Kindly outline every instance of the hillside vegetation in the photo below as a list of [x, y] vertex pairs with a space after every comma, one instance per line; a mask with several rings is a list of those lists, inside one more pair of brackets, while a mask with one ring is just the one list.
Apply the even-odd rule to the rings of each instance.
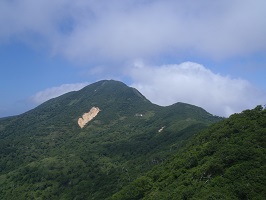
[[[75, 92], [71, 92], [48, 101], [28, 112], [18, 116], [0, 119], [0, 199], [16, 200], [21, 199], [94, 199], [98, 200], [107, 199], [116, 193], [121, 197], [123, 189], [136, 179], [144, 175], [157, 165], [165, 165], [170, 157], [179, 151], [189, 138], [199, 131], [223, 119], [210, 114], [201, 108], [192, 105], [181, 103], [177, 103], [171, 106], [163, 107], [153, 104], [135, 89], [117, 81], [100, 81]], [[78, 120], [84, 113], [89, 112], [92, 107], [97, 107], [101, 110], [96, 117], [81, 129], [78, 124]]]
[[265, 199], [266, 195], [266, 153], [265, 149], [266, 145], [266, 110], [259, 106], [254, 109], [241, 112], [243, 113], [233, 115], [229, 118], [217, 123], [197, 134], [167, 162], [155, 167], [145, 175], [138, 178], [129, 185], [125, 187], [111, 198], [113, 200], [121, 199], [126, 200], [140, 199], [147, 200], [164, 199], [168, 200], [187, 199], [226, 199], [230, 200], [237, 199], [241, 200], [248, 199]]

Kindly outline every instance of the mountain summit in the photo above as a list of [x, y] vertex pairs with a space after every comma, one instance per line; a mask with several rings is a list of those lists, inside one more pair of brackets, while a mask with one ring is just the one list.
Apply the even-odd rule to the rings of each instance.
[[14, 199], [18, 197], [22, 199], [106, 199], [155, 166], [163, 163], [183, 146], [187, 139], [199, 131], [213, 123], [221, 120], [221, 118], [213, 116], [201, 108], [183, 103], [177, 103], [171, 106], [164, 107], [153, 104], [138, 91], [120, 82], [111, 80], [104, 80], [89, 85], [78, 91], [68, 93], [48, 101], [30, 111], [18, 116], [0, 119], [0, 199]]

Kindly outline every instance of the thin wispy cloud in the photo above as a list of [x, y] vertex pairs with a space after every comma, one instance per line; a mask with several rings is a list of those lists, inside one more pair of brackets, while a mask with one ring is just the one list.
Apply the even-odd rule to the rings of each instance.
[[214, 114], [227, 117], [232, 114], [237, 112], [241, 112], [243, 109], [252, 108], [257, 105], [266, 102], [266, 94], [252, 86], [249, 82], [245, 80], [232, 78], [228, 76], [224, 76], [216, 74], [199, 64], [191, 62], [187, 62], [179, 64], [156, 66], [148, 66], [138, 61], [129, 73], [135, 82], [131, 85], [136, 88], [144, 94], [149, 99], [153, 102], [160, 105], [170, 105], [177, 102], [183, 102], [193, 104], [202, 107], [211, 113]]
[[68, 92], [75, 91], [82, 89], [84, 87], [90, 83], [76, 83], [74, 84], [63, 84], [59, 86], [48, 88], [42, 91], [40, 91], [35, 94], [31, 97], [31, 101], [35, 103], [36, 104], [40, 104], [48, 100], [59, 96]]

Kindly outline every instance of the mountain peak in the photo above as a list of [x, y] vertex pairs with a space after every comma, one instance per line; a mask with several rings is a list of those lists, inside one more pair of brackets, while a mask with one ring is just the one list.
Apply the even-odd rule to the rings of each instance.
[[85, 88], [82, 89], [88, 88], [91, 87], [101, 88], [99, 87], [129, 87], [126, 84], [120, 81], [109, 79], [111, 80], [101, 80], [86, 86]]
[[181, 147], [185, 140], [210, 124], [220, 119], [199, 111], [198, 107], [179, 103], [172, 106], [164, 107], [153, 104], [135, 89], [121, 82], [112, 80], [104, 80], [89, 85], [78, 91], [68, 93], [48, 101], [28, 112], [12, 118], [0, 120], [0, 199], [15, 199], [17, 195], [25, 194], [22, 199], [34, 198], [47, 199], [106, 199], [140, 175], [150, 170], [153, 166], [163, 162]]
[[78, 92], [79, 93], [87, 96], [86, 97], [86, 98], [93, 97], [93, 96], [98, 98], [98, 102], [100, 102], [105, 105], [106, 104], [115, 102], [118, 103], [124, 101], [130, 102], [131, 100], [131, 103], [136, 104], [143, 102], [150, 103], [150, 101], [145, 97], [136, 89], [128, 86], [124, 83], [119, 81], [113, 80], [102, 80], [87, 86]]

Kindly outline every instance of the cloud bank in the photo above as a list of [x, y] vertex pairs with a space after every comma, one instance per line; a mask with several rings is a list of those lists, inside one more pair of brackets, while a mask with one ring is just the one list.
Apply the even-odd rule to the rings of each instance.
[[170, 53], [175, 54], [187, 53], [216, 58], [224, 58], [248, 54], [266, 50], [266, 14], [265, 10], [266, 0], [226, 0], [222, 1], [204, 0], [195, 1], [167, 0], [102, 0], [98, 1], [90, 0], [79, 0], [75, 1], [67, 0], [54, 1], [50, 0], [15, 0], [9, 1], [5, 0], [0, 2], [0, 43], [6, 42], [13, 38], [25, 42], [48, 46], [52, 53], [56, 55], [63, 55], [69, 59], [85, 61], [102, 61], [123, 60], [139, 58], [148, 58]]
[[[224, 76], [215, 73], [200, 64], [192, 62], [185, 62], [180, 64], [176, 64], [156, 66], [151, 66], [144, 64], [140, 59], [128, 67], [127, 76], [131, 79], [132, 83], [131, 86], [137, 89], [152, 102], [159, 105], [165, 106], [173, 104], [177, 102], [182, 102], [192, 104], [203, 108], [215, 115], [227, 117], [234, 113], [240, 112], [246, 109], [251, 109], [258, 105], [265, 105], [266, 101], [266, 92], [258, 89], [249, 82], [245, 80], [228, 76]], [[87, 81], [86, 83], [64, 84], [63, 85], [46, 89], [37, 93], [31, 97], [31, 101], [36, 104], [40, 104], [52, 98], [54, 98], [71, 91], [77, 91], [89, 84]]]
[[40, 104], [48, 100], [59, 96], [68, 92], [80, 90], [81, 89], [87, 85], [89, 84], [87, 83], [76, 83], [74, 84], [63, 84], [59, 86], [55, 87], [48, 88], [44, 90], [37, 93], [31, 97], [31, 101], [36, 104]]
[[[189, 0], [185, 1], [179, 0], [59, 0], [1, 0], [0, 5], [0, 46], [7, 43], [22, 42], [38, 48], [48, 49], [51, 54], [69, 59], [76, 63], [80, 61], [90, 66], [105, 66], [91, 71], [91, 73], [107, 72], [122, 71], [117, 65], [122, 65], [138, 58], [150, 61], [158, 60], [162, 62], [169, 56], [179, 56], [186, 59], [192, 57], [207, 59], [241, 59], [248, 55], [265, 55], [266, 51], [266, 0], [225, 0], [221, 1], [205, 0]], [[134, 81], [136, 87], [154, 102], [165, 105], [180, 101], [196, 104], [215, 114], [228, 116], [230, 114], [265, 102], [265, 95], [254, 87], [247, 81], [215, 74], [204, 67], [193, 63], [185, 63], [178, 65], [169, 65], [153, 67], [144, 66], [130, 70], [130, 75]], [[32, 100], [39, 103], [68, 91], [69, 86], [60, 86], [43, 91], [33, 96]]]
[[205, 109], [209, 112], [216, 115], [229, 117], [228, 116], [237, 112], [241, 112], [242, 110], [252, 108], [259, 104], [265, 105], [266, 99], [266, 93], [258, 90], [247, 81], [245, 80], [232, 78], [228, 76], [223, 76], [214, 73], [198, 63], [187, 62], [179, 64], [158, 66], [147, 66], [140, 62], [137, 62], [131, 70], [130, 73], [134, 83], [131, 85], [136, 88], [150, 100], [155, 103], [161, 105], [169, 105], [178, 102], [184, 102], [199, 106]]

